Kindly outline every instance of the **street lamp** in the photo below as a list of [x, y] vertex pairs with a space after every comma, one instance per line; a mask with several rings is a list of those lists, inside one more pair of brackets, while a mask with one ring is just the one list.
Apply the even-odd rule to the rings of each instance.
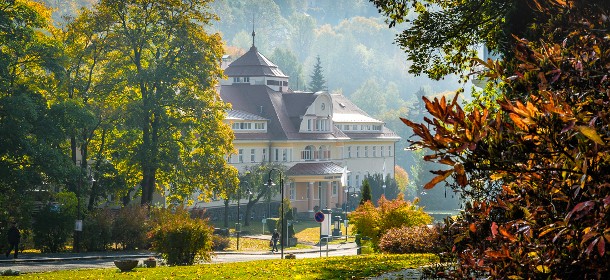
[[279, 181], [281, 197], [281, 210], [280, 208], [281, 214], [280, 213], [281, 238], [280, 242], [281, 250], [281, 259], [285, 258], [284, 257], [284, 240], [286, 240], [286, 237], [284, 225], [285, 222], [284, 217], [284, 189], [283, 191], [284, 185], [283, 187], [282, 173], [277, 169], [273, 168], [269, 171], [267, 185], [270, 189], [274, 184], [271, 179], [271, 175], [274, 170], [279, 172]]
[[347, 242], [348, 236], [348, 225], [347, 220], [348, 222], [347, 216], [349, 212], [349, 200], [350, 196], [349, 191], [351, 188], [354, 192], [353, 191], [352, 195], [355, 195], [355, 188], [350, 186], [345, 189], [346, 197], [346, 207], [345, 220], [344, 225], [345, 223], [346, 240]]
[[[83, 164], [79, 161], [80, 166], [79, 179], [77, 187], [77, 219], [75, 222], [75, 235], [73, 248], [75, 252], [80, 253], [80, 237], [83, 227], [83, 222], [81, 216], [81, 192], [83, 172]], [[88, 181], [92, 184], [96, 181], [91, 173], [91, 169], [89, 169]]]
[[[237, 241], [237, 250], [239, 250], [239, 241], [241, 229], [240, 216], [240, 210], [241, 190], [241, 182], [240, 182], [238, 190], [237, 210], [237, 221], [236, 225]], [[250, 195], [252, 194], [250, 188], [250, 184], [246, 181], [242, 182], [245, 183], [248, 185], [247, 192], [247, 194]]]

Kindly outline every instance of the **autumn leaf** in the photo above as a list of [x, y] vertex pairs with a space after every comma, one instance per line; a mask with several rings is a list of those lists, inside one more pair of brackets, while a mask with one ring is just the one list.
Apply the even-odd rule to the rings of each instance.
[[425, 183], [424, 189], [431, 189], [437, 184], [444, 180], [450, 175], [453, 173], [453, 169], [449, 169], [451, 170], [447, 170], [441, 171], [443, 170], [434, 171], [431, 173], [438, 174], [438, 176], [434, 177], [431, 181], [426, 184]]
[[578, 126], [579, 131], [583, 134], [588, 138], [596, 143], [600, 145], [604, 145], [604, 143], [600, 136], [597, 133], [595, 129], [587, 126]]

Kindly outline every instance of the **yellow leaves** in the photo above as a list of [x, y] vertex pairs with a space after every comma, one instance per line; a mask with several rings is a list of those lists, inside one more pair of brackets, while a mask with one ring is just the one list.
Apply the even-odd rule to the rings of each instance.
[[550, 268], [548, 266], [544, 265], [539, 265], [535, 267], [538, 272], [544, 273], [546, 274], [551, 272]]
[[584, 135], [591, 140], [600, 145], [604, 145], [604, 141], [601, 138], [597, 133], [595, 129], [595, 128], [590, 127], [586, 126], [577, 126], [578, 130]]

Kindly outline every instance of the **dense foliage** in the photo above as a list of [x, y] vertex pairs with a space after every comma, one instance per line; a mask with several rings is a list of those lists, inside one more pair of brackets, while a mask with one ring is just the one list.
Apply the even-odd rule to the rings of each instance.
[[208, 225], [207, 221], [199, 218], [191, 218], [187, 210], [180, 207], [176, 209], [156, 209], [153, 214], [153, 227], [149, 234], [152, 244], [152, 249], [162, 255], [169, 265], [191, 265], [196, 261], [200, 259], [209, 261], [211, 257], [211, 251], [213, 243], [213, 228]]
[[74, 193], [62, 192], [55, 195], [56, 203], [45, 205], [34, 215], [32, 229], [34, 234], [33, 239], [35, 248], [39, 249], [43, 252], [58, 252], [64, 250], [65, 244], [74, 231], [74, 222], [76, 218], [77, 202]]
[[435, 229], [430, 228], [426, 225], [419, 226], [404, 226], [397, 228], [391, 228], [384, 234], [382, 236], [379, 242], [379, 250], [386, 253], [398, 253], [402, 254], [413, 253], [434, 253], [436, 248], [436, 243], [438, 239], [438, 233]]
[[[606, 31], [609, 26], [610, 3], [606, 1], [527, 0], [524, 13], [533, 15], [514, 37], [504, 37], [512, 53], [497, 61], [474, 60], [487, 69], [485, 75], [502, 92], [496, 104], [477, 104], [468, 112], [459, 105], [456, 98], [452, 100], [423, 98], [431, 116], [422, 124], [403, 119], [419, 138], [412, 144], [432, 150], [424, 159], [446, 166], [444, 170], [435, 171], [436, 177], [424, 187], [430, 188], [450, 177], [454, 182], [451, 186], [470, 202], [453, 227], [455, 247], [459, 262], [454, 277], [459, 278], [483, 272], [494, 278], [541, 278], [604, 279], [609, 277], [610, 206], [609, 177], [610, 106], [609, 82], [607, 78], [610, 62], [610, 43]], [[510, 21], [509, 12], [502, 15], [508, 27], [519, 27], [520, 20]]]
[[115, 243], [120, 245], [125, 249], [131, 250], [139, 248], [148, 248], [147, 232], [151, 226], [148, 222], [148, 209], [144, 207], [132, 205], [131, 206], [123, 207], [117, 212], [114, 218], [112, 226], [112, 238]]
[[389, 230], [393, 228], [399, 228], [405, 226], [415, 226], [426, 225], [432, 222], [431, 216], [424, 212], [422, 208], [417, 207], [417, 201], [412, 203], [404, 200], [401, 194], [399, 197], [393, 200], [388, 200], [383, 197], [377, 202], [378, 206], [376, 208], [371, 201], [367, 201], [362, 204], [354, 211], [349, 214], [350, 223], [354, 225], [354, 230], [363, 237], [369, 237], [374, 247], [378, 248], [381, 237]]

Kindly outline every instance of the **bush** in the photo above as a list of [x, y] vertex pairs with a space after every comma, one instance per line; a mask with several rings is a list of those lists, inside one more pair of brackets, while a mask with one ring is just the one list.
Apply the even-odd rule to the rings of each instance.
[[367, 201], [358, 207], [354, 212], [350, 213], [349, 218], [353, 225], [356, 232], [363, 236], [371, 238], [371, 243], [375, 250], [378, 248], [380, 237], [390, 229], [395, 228], [399, 228], [403, 226], [418, 226], [428, 224], [432, 222], [432, 217], [423, 211], [423, 209], [416, 206], [417, 201], [412, 203], [404, 200], [402, 195], [398, 195], [400, 196], [393, 200], [388, 200], [383, 197], [378, 201], [378, 207], [374, 206], [371, 201]]
[[276, 226], [279, 226], [279, 218], [267, 218], [266, 221], [267, 230], [271, 233], [277, 228], [279, 232], [279, 227]]
[[113, 215], [109, 209], [96, 209], [88, 214], [83, 223], [83, 244], [87, 251], [106, 251], [112, 243], [112, 235]]
[[191, 218], [189, 214], [185, 209], [179, 208], [173, 213], [167, 209], [159, 209], [154, 212], [154, 227], [149, 233], [152, 243], [152, 249], [162, 255], [167, 261], [168, 265], [191, 265], [197, 260], [202, 259], [208, 261], [211, 259], [213, 228], [207, 224], [207, 220]]
[[120, 209], [115, 218], [112, 228], [112, 240], [116, 243], [122, 245], [123, 249], [132, 250], [138, 248], [143, 248], [148, 247], [146, 234], [149, 229], [147, 222], [147, 208], [140, 206], [128, 206]]
[[35, 248], [39, 249], [43, 252], [57, 252], [63, 249], [66, 242], [70, 236], [74, 231], [74, 222], [76, 218], [77, 199], [74, 193], [64, 192], [56, 194], [56, 203], [47, 205], [34, 215], [34, 222], [32, 226], [34, 244]]
[[229, 247], [230, 245], [230, 240], [228, 237], [217, 235], [214, 234], [212, 238], [212, 250], [215, 251], [222, 251]]
[[438, 239], [438, 233], [434, 228], [430, 228], [425, 225], [412, 227], [406, 226], [389, 229], [381, 238], [379, 242], [379, 248], [382, 252], [389, 253], [398, 253], [402, 254], [413, 253], [428, 253], [435, 252], [436, 248], [436, 243]]

